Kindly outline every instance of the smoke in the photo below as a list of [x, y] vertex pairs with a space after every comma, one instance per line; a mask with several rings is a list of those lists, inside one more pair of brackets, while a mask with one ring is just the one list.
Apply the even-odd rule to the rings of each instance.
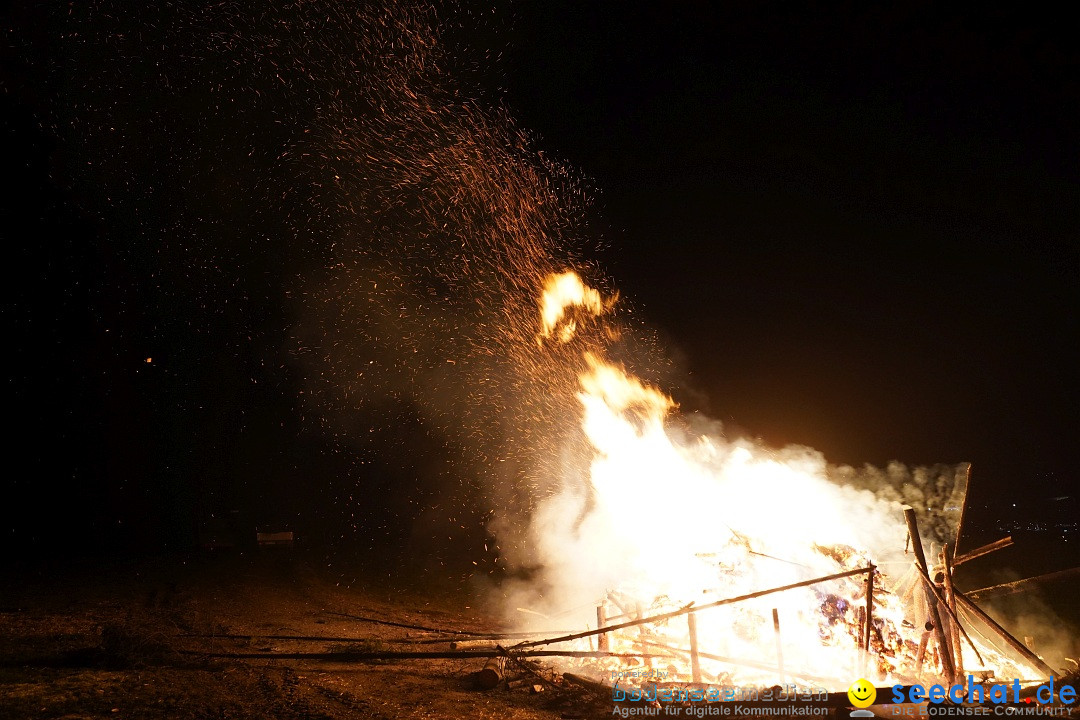
[[919, 529], [924, 543], [948, 544], [955, 550], [957, 528], [966, 494], [970, 463], [944, 464], [911, 467], [893, 460], [884, 469], [868, 465], [857, 469], [847, 465], [827, 466], [827, 476], [835, 483], [873, 492], [879, 498], [914, 508], [919, 521]]
[[[1063, 618], [1055, 608], [1051, 597], [1047, 597], [1037, 584], [1029, 584], [1022, 592], [980, 599], [978, 605], [1043, 659], [1049, 666], [1063, 674], [1073, 673], [1078, 670], [1077, 661], [1080, 661], [1080, 629], [1073, 623]], [[1022, 575], [1013, 570], [999, 569], [992, 574], [995, 583], [1007, 583], [1022, 579]], [[1072, 597], [1071, 589], [1062, 587], [1063, 597]]]

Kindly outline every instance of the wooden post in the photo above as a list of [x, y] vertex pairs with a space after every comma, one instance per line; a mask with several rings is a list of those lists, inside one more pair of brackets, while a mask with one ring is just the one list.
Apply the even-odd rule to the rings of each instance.
[[[639, 637], [642, 643], [642, 648], [644, 649], [648, 634], [643, 623], [638, 625], [639, 633]], [[639, 602], [635, 604], [635, 608], [638, 622], [644, 620], [645, 618], [641, 604]], [[646, 667], [651, 670], [653, 666], [651, 658], [646, 658]]]
[[[600, 651], [607, 651], [609, 648], [609, 637], [607, 633], [602, 633], [597, 636], [597, 649]], [[607, 621], [603, 604], [596, 607], [597, 627], [600, 628], [605, 626]]]
[[[925, 591], [930, 615], [930, 619], [934, 626], [935, 636], [938, 643], [943, 674], [951, 682], [955, 676], [955, 669], [950, 645], [942, 624], [936, 596], [930, 588], [926, 586]], [[918, 528], [915, 512], [913, 508], [907, 507], [904, 511], [912, 547], [919, 569], [928, 576], [928, 569]]]
[[862, 651], [863, 658], [862, 665], [862, 674], [865, 678], [870, 656], [873, 609], [874, 585], [874, 578], [875, 566], [870, 565], [867, 573], [866, 586], [866, 602], [864, 632], [863, 638]]
[[[919, 576], [922, 580], [925, 587], [929, 589], [938, 599], [939, 606], [946, 611], [949, 615], [975, 655], [979, 664], [985, 664], [983, 659], [977, 648], [964, 628], [959, 622], [959, 618], [946, 602], [943, 592], [939, 592], [938, 588], [922, 570], [916, 566]], [[928, 626], [932, 627], [932, 623], [928, 623]]]
[[956, 610], [955, 589], [953, 583], [953, 571], [949, 547], [946, 543], [941, 550], [941, 559], [944, 576], [944, 586], [950, 617], [949, 623], [951, 634], [950, 638], [955, 655], [954, 659], [955, 671], [954, 683], [963, 684], [964, 678], [963, 652], [960, 640], [960, 627]]
[[696, 618], [696, 613], [689, 613], [687, 616], [689, 635], [692, 678], [693, 683], [698, 684], [702, 682], [701, 677]]
[[932, 631], [932, 623], [928, 621], [925, 625], [924, 631], [921, 635], [916, 660], [916, 677], [921, 678], [924, 661], [927, 648]]
[[779, 621], [777, 608], [773, 608], [772, 611], [778, 668], [780, 685], [784, 685], [785, 681], [783, 655]]

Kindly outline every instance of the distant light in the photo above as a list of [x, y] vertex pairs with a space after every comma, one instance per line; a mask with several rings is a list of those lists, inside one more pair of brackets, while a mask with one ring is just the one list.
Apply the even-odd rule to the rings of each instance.
[[152, 357], [148, 357], [145, 359], [145, 363], [149, 363], [148, 364], [152, 362]]

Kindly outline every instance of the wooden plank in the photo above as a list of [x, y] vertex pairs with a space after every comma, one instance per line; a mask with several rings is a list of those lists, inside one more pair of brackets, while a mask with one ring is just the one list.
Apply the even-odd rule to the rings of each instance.
[[716, 601], [699, 606], [692, 603], [673, 611], [637, 619], [588, 631], [584, 631], [547, 639], [519, 643], [512, 648], [519, 649], [570, 641], [594, 635], [661, 621], [694, 612], [753, 599], [784, 591], [867, 573], [870, 568], [859, 568], [852, 570], [772, 588], [756, 592]]

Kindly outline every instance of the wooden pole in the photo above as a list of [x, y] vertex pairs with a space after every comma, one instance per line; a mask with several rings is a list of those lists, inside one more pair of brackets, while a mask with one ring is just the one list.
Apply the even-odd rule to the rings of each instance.
[[948, 544], [944, 544], [941, 553], [941, 559], [944, 576], [944, 586], [947, 605], [949, 609], [950, 619], [949, 623], [951, 634], [950, 640], [955, 654], [954, 659], [955, 674], [954, 679], [955, 683], [963, 684], [964, 676], [963, 654], [960, 639], [960, 627], [956, 611], [955, 588], [953, 584], [953, 571]]
[[921, 635], [916, 660], [916, 676], [921, 679], [922, 670], [929, 639], [932, 633], [932, 622], [926, 622], [924, 631]]
[[940, 607], [950, 614], [952, 621], [956, 623], [960, 632], [974, 653], [980, 664], [984, 664], [984, 660], [967, 632], [959, 622], [959, 618], [946, 602], [944, 596], [940, 594], [936, 585], [932, 582], [927, 574], [916, 564], [916, 570], [923, 581], [923, 586], [936, 596]]
[[1057, 673], [1051, 668], [1046, 663], [987, 614], [973, 602], [962, 592], [956, 591], [955, 595], [958, 603], [973, 613], [989, 626], [1011, 647], [1020, 654], [1029, 662], [1042, 672], [1046, 673], [1053, 678], [1057, 678]]
[[[597, 636], [597, 649], [600, 651], [605, 651], [609, 650], [609, 635], [606, 633], [602, 633]], [[597, 627], [603, 627], [607, 622], [605, 614], [605, 610], [603, 604], [596, 607]]]
[[865, 619], [862, 650], [863, 659], [862, 664], [862, 675], [865, 676], [869, 661], [871, 646], [871, 640], [873, 609], [874, 585], [874, 576], [875, 566], [871, 565], [870, 570], [867, 574], [866, 585], [866, 600]]
[[785, 681], [783, 655], [779, 621], [777, 608], [773, 608], [772, 611], [776, 649], [778, 671], [780, 684], [784, 685]]
[[471, 658], [512, 657], [628, 658], [646, 658], [669, 657], [665, 655], [650, 655], [639, 653], [622, 653], [587, 651], [553, 650], [534, 650], [518, 651], [506, 648], [484, 649], [448, 651], [352, 652], [348, 651], [275, 653], [271, 652], [239, 653], [218, 653], [189, 650], [178, 650], [178, 654], [229, 659], [278, 659], [319, 660], [345, 662], [360, 662], [380, 660], [467, 659]]
[[648, 623], [653, 623], [694, 612], [753, 599], [784, 591], [867, 573], [870, 568], [859, 568], [843, 572], [811, 579], [716, 601], [698, 606], [693, 603], [669, 612], [633, 620], [592, 630], [569, 634], [553, 638], [519, 643], [512, 648], [518, 649], [556, 643], [566, 642], [602, 633], [611, 632]]
[[968, 497], [970, 493], [971, 474], [972, 466], [968, 463], [965, 476], [962, 482], [963, 488], [963, 496], [959, 518], [957, 523], [955, 539], [953, 544], [954, 554], [958, 551], [962, 534], [964, 521], [968, 503]]
[[[643, 640], [647, 639], [647, 632], [643, 623], [638, 625], [639, 637]], [[635, 608], [637, 618], [640, 619], [643, 617], [643, 610], [641, 604], [637, 603]], [[645, 664], [648, 669], [652, 669], [652, 665], [651, 658], [646, 658]]]
[[[938, 607], [937, 597], [928, 586], [925, 590], [931, 621], [934, 626], [935, 635], [939, 648], [943, 675], [951, 681], [955, 675], [955, 669], [952, 659], [952, 651], [943, 627]], [[917, 519], [913, 508], [907, 507], [904, 511], [912, 547], [919, 568], [923, 574], [929, 577], [928, 569], [918, 528]]]
[[693, 683], [698, 684], [702, 682], [700, 665], [697, 630], [696, 613], [689, 613], [687, 616], [689, 636], [692, 679]]
[[1010, 535], [1006, 537], [973, 550], [958, 556], [954, 557], [953, 562], [954, 567], [959, 566], [967, 562], [1010, 546], [1014, 543]]

